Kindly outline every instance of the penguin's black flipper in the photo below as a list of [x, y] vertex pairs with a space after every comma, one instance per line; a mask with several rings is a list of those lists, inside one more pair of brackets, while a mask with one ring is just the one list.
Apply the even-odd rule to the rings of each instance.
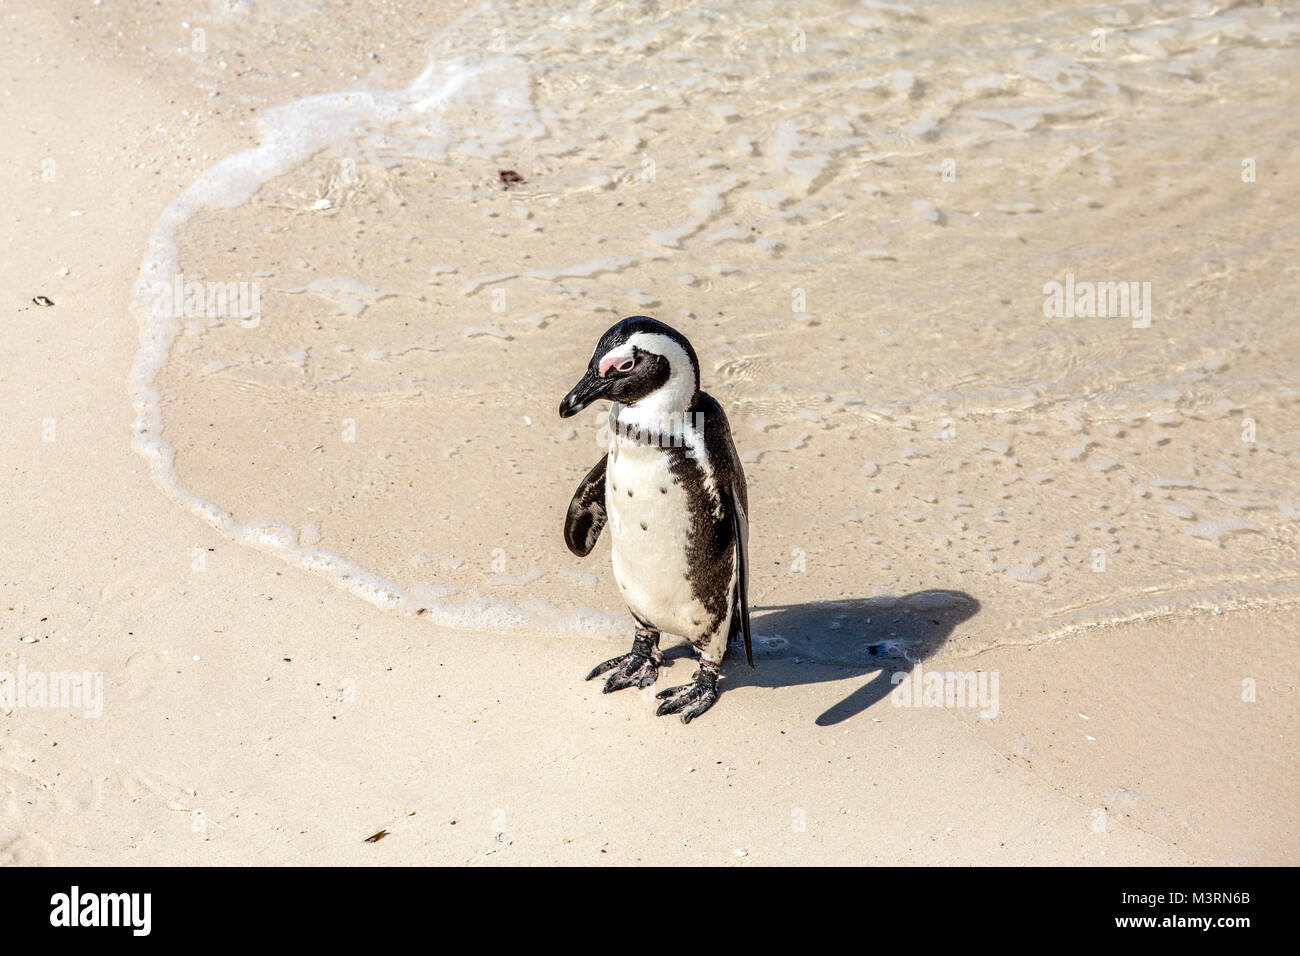
[[582, 480], [568, 508], [564, 531], [565, 542], [571, 552], [580, 557], [586, 557], [594, 547], [607, 520], [605, 501], [605, 483], [608, 454], [605, 454]]
[[732, 629], [734, 635], [738, 622], [749, 666], [754, 669], [751, 640], [751, 630], [748, 597], [748, 521], [744, 503], [746, 495], [733, 483], [724, 495], [724, 509], [731, 513], [735, 544], [737, 567], [737, 578]]

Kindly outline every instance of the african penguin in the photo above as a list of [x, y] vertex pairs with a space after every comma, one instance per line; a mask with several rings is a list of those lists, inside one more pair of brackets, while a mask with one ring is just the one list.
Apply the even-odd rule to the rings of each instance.
[[747, 594], [748, 503], [745, 478], [724, 411], [714, 399], [700, 390], [699, 364], [691, 344], [681, 333], [652, 318], [634, 315], [615, 324], [599, 339], [583, 377], [560, 403], [560, 417], [570, 417], [601, 398], [611, 401], [609, 450], [582, 481], [568, 509], [564, 533], [569, 550], [581, 557], [590, 553], [607, 521], [611, 527], [613, 575], [637, 626], [632, 651], [599, 664], [586, 679], [611, 671], [604, 687], [606, 693], [632, 686], [647, 687], [656, 682], [663, 655], [658, 647], [661, 631], [686, 638], [698, 651], [699, 665], [691, 683], [661, 691], [658, 715], [679, 714], [687, 724], [717, 701], [721, 664], [728, 642], [742, 638], [749, 663], [753, 667]]

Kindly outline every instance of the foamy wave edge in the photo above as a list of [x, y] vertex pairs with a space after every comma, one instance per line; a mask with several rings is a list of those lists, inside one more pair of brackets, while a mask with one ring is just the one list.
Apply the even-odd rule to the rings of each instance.
[[[177, 235], [186, 222], [204, 210], [232, 208], [248, 201], [265, 183], [296, 168], [322, 150], [333, 147], [344, 149], [377, 119], [389, 127], [396, 118], [429, 115], [506, 57], [471, 65], [460, 62], [441, 67], [432, 61], [408, 88], [396, 90], [351, 90], [309, 96], [274, 108], [259, 117], [259, 145], [230, 155], [208, 168], [165, 209], [151, 233], [129, 306], [140, 329], [140, 345], [127, 383], [134, 407], [132, 448], [148, 461], [154, 479], [168, 497], [233, 541], [279, 557], [290, 564], [325, 576], [331, 583], [382, 610], [419, 616], [436, 624], [457, 628], [505, 631], [580, 633], [611, 638], [627, 629], [618, 615], [592, 609], [565, 609], [537, 600], [525, 608], [476, 594], [464, 605], [439, 602], [437, 585], [429, 585], [423, 597], [333, 551], [299, 545], [297, 530], [285, 523], [267, 520], [240, 525], [228, 510], [183, 488], [175, 466], [175, 450], [163, 436], [162, 395], [157, 382], [183, 324], [179, 317], [154, 315], [150, 292], [157, 283], [168, 283], [180, 272]], [[439, 144], [421, 143], [426, 156]]]
[[1071, 613], [1027, 631], [1023, 637], [1009, 636], [991, 639], [987, 645], [955, 656], [970, 659], [1005, 647], [1026, 647], [1055, 642], [1098, 630], [1137, 625], [1172, 619], [1195, 619], [1237, 612], [1263, 612], [1292, 611], [1300, 607], [1300, 581], [1287, 581], [1265, 588], [1240, 589], [1226, 582], [1215, 586], [1212, 590], [1168, 592], [1159, 597], [1137, 598], [1113, 607], [1092, 608]]

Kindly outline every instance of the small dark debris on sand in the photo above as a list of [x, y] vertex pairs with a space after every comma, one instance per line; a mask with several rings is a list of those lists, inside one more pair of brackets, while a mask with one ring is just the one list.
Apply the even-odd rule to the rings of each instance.
[[376, 843], [381, 840], [389, 834], [389, 830], [385, 829], [382, 829], [363, 841], [367, 843]]
[[499, 170], [499, 178], [505, 189], [509, 189], [511, 186], [525, 183], [524, 179], [519, 173], [514, 170]]
[[34, 304], [43, 307], [52, 307], [54, 304], [53, 300], [43, 295], [37, 295], [32, 300]]

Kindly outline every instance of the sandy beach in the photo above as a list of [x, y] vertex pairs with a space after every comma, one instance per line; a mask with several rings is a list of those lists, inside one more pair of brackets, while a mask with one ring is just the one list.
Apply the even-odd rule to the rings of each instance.
[[[1283, 5], [1083, 8], [1041, 3], [576, 6], [439, 4], [57, 2], [4, 9], [5, 302], [0, 548], [0, 862], [10, 865], [823, 864], [1259, 865], [1300, 863], [1300, 794], [1294, 769], [1300, 648], [1298, 327], [1300, 19]], [[568, 499], [607, 441], [602, 407], [563, 422], [555, 412], [608, 325], [631, 314], [655, 315], [692, 339], [707, 389], [726, 408], [749, 482], [756, 669], [729, 654], [720, 702], [692, 724], [655, 716], [654, 688], [603, 695], [585, 673], [629, 644], [633, 627], [610, 574], [609, 542], [576, 559], [560, 536]], [[690, 679], [690, 647], [673, 644], [660, 687]]]

